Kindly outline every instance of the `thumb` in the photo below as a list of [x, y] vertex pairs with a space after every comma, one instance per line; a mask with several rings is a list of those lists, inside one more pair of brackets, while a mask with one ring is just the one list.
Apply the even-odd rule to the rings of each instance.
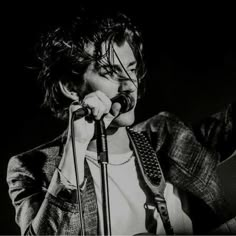
[[120, 114], [121, 104], [117, 102], [116, 102], [113, 104], [112, 105], [110, 112], [113, 116], [114, 114], [114, 117], [118, 116]]

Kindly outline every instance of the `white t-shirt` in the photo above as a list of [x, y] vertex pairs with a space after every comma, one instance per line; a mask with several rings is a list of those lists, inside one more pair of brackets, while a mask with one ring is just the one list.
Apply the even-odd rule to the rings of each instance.
[[[147, 219], [146, 211], [144, 205], [147, 201], [147, 195], [141, 187], [135, 163], [135, 158], [132, 151], [124, 154], [110, 154], [109, 157], [108, 171], [110, 210], [112, 235], [132, 235], [148, 231], [146, 225], [150, 225], [155, 221], [157, 225], [156, 230], [156, 234], [165, 234], [162, 222], [158, 212], [154, 208], [151, 210], [153, 217]], [[192, 222], [182, 209], [182, 205], [178, 195], [177, 189], [171, 184], [167, 183], [164, 195], [166, 200], [171, 223], [176, 234], [192, 234]], [[103, 235], [103, 219], [102, 210], [101, 187], [101, 180], [100, 165], [97, 161], [97, 153], [89, 151], [87, 151], [86, 156], [94, 182], [98, 206], [99, 220], [101, 232]]]

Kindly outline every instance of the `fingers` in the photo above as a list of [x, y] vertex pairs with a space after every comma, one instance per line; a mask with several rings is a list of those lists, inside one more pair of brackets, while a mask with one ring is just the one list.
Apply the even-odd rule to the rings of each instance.
[[99, 91], [95, 91], [85, 96], [85, 97], [83, 100], [84, 103], [91, 109], [94, 119], [99, 120], [103, 117], [102, 116], [109, 113], [111, 106], [111, 101], [103, 92]]
[[78, 102], [80, 101], [74, 101], [70, 104], [69, 111], [70, 109], [70, 113], [72, 113], [82, 107], [82, 105]]
[[[95, 130], [94, 127], [94, 120], [100, 120], [104, 115], [104, 120], [106, 128], [107, 128], [114, 118], [109, 112], [111, 108], [111, 101], [105, 94], [100, 91], [96, 91], [89, 94], [84, 97], [83, 101], [77, 101], [73, 102], [70, 106], [70, 117], [72, 116], [73, 112], [77, 111], [79, 109], [84, 106], [88, 107], [91, 111], [92, 118], [91, 116], [83, 117], [74, 120], [74, 131], [75, 139], [80, 143], [87, 143], [93, 138]], [[71, 130], [71, 122], [69, 125], [69, 130]]]
[[[83, 107], [79, 101], [75, 101], [73, 102], [72, 102], [69, 108], [69, 115], [70, 115], [68, 127], [68, 134], [67, 141], [68, 143], [71, 139], [72, 134], [73, 135], [75, 139], [78, 143], [84, 144], [88, 144], [94, 135], [94, 130], [95, 132], [94, 125], [94, 121], [88, 122], [89, 121], [85, 120], [85, 117], [80, 117], [79, 119], [75, 118], [73, 123], [71, 123], [72, 113], [78, 110]], [[74, 132], [72, 133], [72, 128]]]

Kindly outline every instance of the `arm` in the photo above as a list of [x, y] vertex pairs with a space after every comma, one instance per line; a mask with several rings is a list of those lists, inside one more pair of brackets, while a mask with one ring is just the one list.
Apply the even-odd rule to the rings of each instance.
[[[16, 220], [21, 229], [22, 234], [52, 235], [53, 234], [80, 234], [80, 229], [79, 214], [77, 205], [75, 201], [76, 197], [76, 186], [74, 162], [72, 153], [71, 130], [71, 125], [69, 122], [68, 136], [63, 155], [59, 163], [57, 154], [53, 153], [50, 150], [33, 152], [12, 158], [9, 163], [7, 179], [9, 187], [9, 192], [16, 210]], [[76, 149], [76, 153], [78, 165], [79, 179], [79, 184], [84, 183], [84, 163], [85, 153], [90, 142], [94, 134], [94, 121], [87, 121], [84, 117], [73, 122]], [[111, 105], [110, 99], [98, 91], [85, 96], [84, 100], [91, 109], [94, 119], [99, 119], [105, 114], [109, 112]], [[77, 103], [70, 106], [70, 118], [73, 111], [81, 107]], [[108, 114], [105, 117], [107, 127], [114, 117]], [[86, 196], [91, 202], [96, 198], [87, 194]], [[84, 203], [83, 199], [87, 191], [83, 191], [82, 196], [82, 203]], [[83, 209], [90, 212], [93, 210], [90, 205], [88, 209]], [[91, 227], [91, 220], [87, 219], [89, 227]]]
[[235, 126], [236, 118], [236, 102], [227, 106], [224, 110], [204, 119], [193, 126], [194, 133], [199, 141], [205, 146], [212, 148], [221, 154], [221, 161], [222, 161], [232, 154], [236, 149], [236, 124]]
[[[136, 130], [147, 133], [160, 160], [166, 179], [182, 189], [191, 193], [196, 199], [201, 200], [208, 206], [203, 214], [199, 220], [202, 224], [206, 223], [206, 228], [212, 228], [225, 222], [232, 217], [230, 212], [225, 207], [225, 202], [224, 202], [216, 173], [216, 169], [221, 157], [220, 153], [213, 146], [202, 144], [196, 136], [191, 127], [186, 125], [177, 118], [171, 114], [164, 112], [136, 126]], [[203, 219], [208, 211], [213, 217], [209, 218], [206, 217], [206, 222]], [[199, 207], [194, 212], [198, 215], [199, 213]], [[210, 225], [209, 219], [212, 221]]]
[[[80, 224], [78, 216], [78, 210], [75, 201], [75, 188], [58, 170], [55, 166], [45, 165], [46, 158], [51, 158], [53, 157], [46, 156], [45, 153], [38, 151], [23, 155], [11, 158], [8, 167], [7, 180], [9, 187], [9, 193], [16, 211], [16, 221], [20, 227], [22, 235], [47, 235], [64, 234], [67, 232], [73, 232], [79, 234], [80, 228]], [[51, 172], [53, 175], [48, 185], [45, 171]], [[43, 164], [46, 168], [41, 168]], [[84, 191], [81, 196], [84, 197]], [[51, 171], [50, 168], [54, 168]]]

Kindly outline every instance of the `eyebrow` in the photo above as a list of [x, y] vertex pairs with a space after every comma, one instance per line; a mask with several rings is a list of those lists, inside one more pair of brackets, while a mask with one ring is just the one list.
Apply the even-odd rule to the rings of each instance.
[[134, 65], [137, 65], [137, 61], [133, 61], [129, 63], [127, 67], [128, 68]]
[[[118, 71], [122, 71], [121, 67], [122, 68], [123, 68], [122, 65], [118, 64], [114, 64], [116, 65], [102, 65], [102, 66], [106, 71], [106, 69], [110, 69]], [[129, 63], [127, 67], [128, 68], [134, 65], [137, 65], [137, 62], [135, 61], [133, 61]]]

